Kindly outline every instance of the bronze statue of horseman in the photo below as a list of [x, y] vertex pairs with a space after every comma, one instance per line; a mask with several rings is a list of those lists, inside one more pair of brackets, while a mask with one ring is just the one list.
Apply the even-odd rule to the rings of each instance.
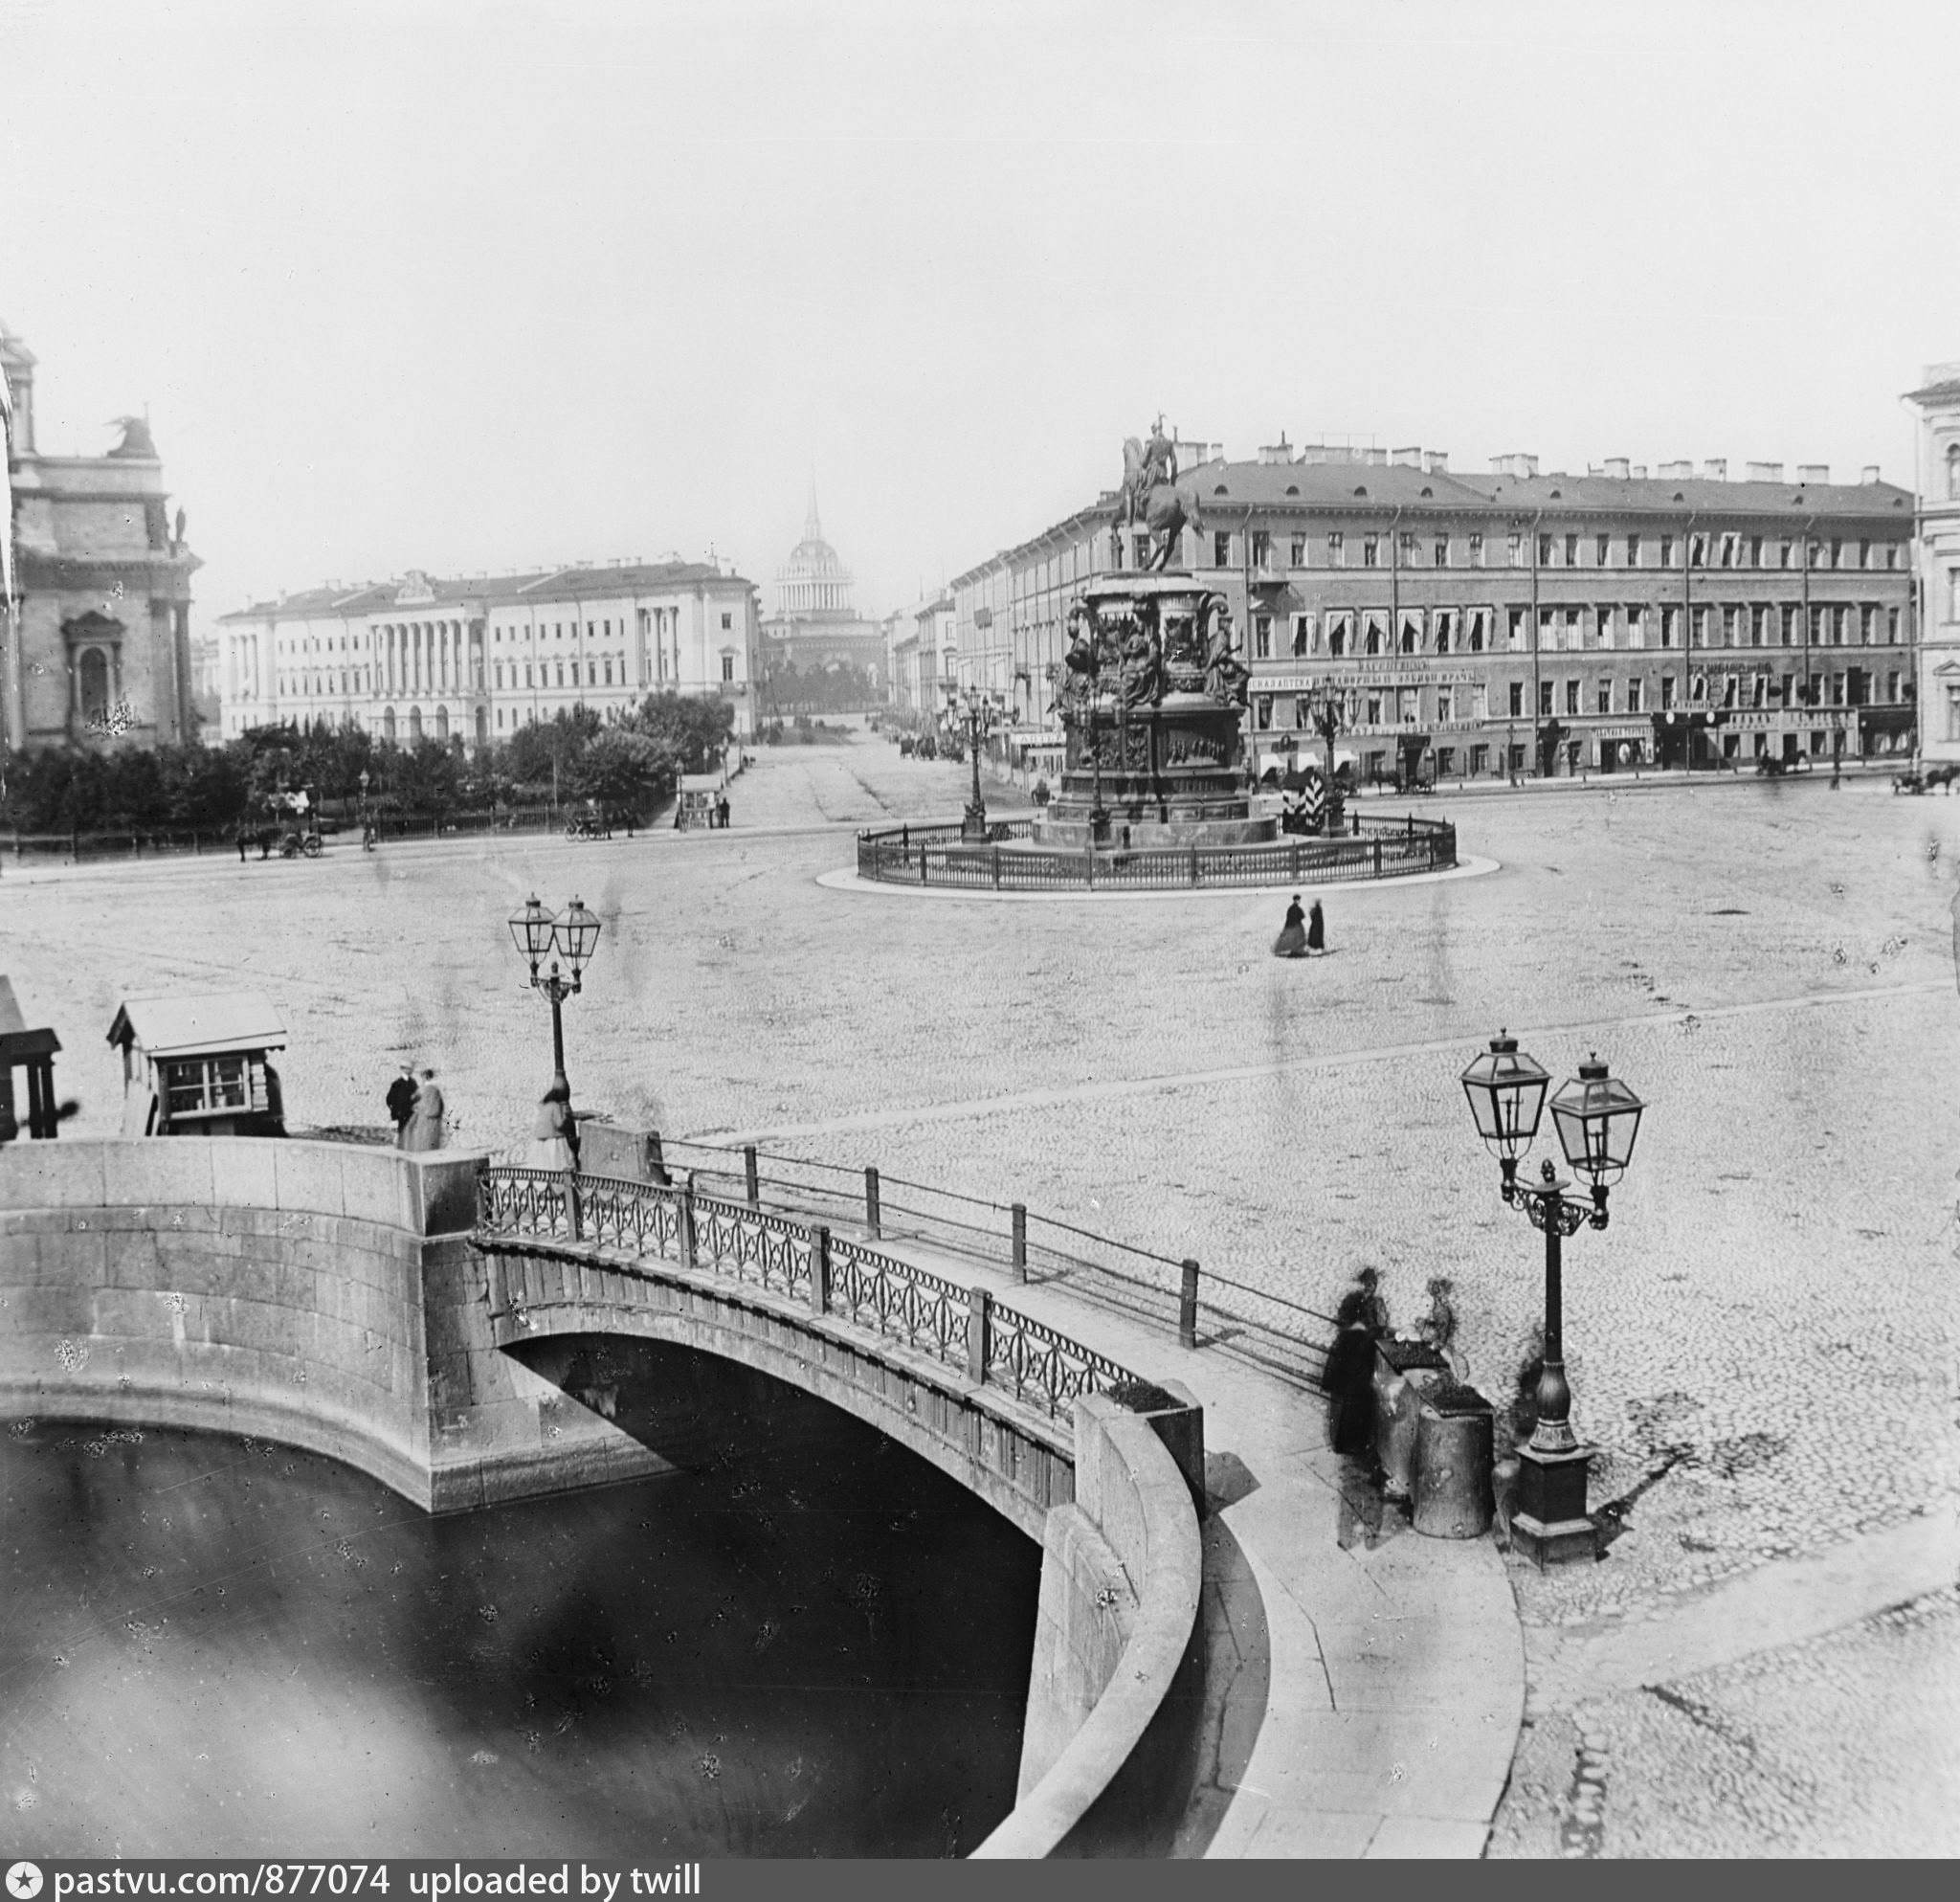
[[1125, 439], [1125, 479], [1117, 520], [1120, 526], [1144, 526], [1150, 538], [1149, 571], [1163, 571], [1172, 566], [1185, 527], [1202, 531], [1197, 492], [1178, 484], [1175, 445], [1164, 435], [1161, 416], [1146, 443], [1135, 436]]

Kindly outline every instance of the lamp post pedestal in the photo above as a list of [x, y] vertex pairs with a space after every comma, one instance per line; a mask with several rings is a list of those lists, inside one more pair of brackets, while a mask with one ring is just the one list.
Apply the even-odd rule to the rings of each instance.
[[1598, 1529], [1587, 1510], [1588, 1474], [1595, 1450], [1582, 1445], [1564, 1451], [1547, 1451], [1528, 1444], [1518, 1449], [1520, 1465], [1516, 1497], [1509, 1521], [1513, 1546], [1541, 1568], [1565, 1558], [1598, 1555]]

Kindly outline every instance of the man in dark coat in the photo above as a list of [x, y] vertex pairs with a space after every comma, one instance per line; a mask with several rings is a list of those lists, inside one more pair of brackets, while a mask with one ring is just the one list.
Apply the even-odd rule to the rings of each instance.
[[390, 1085], [386, 1095], [386, 1106], [395, 1126], [395, 1147], [404, 1148], [406, 1127], [413, 1110], [417, 1087], [412, 1065], [405, 1062], [401, 1067], [400, 1073]]

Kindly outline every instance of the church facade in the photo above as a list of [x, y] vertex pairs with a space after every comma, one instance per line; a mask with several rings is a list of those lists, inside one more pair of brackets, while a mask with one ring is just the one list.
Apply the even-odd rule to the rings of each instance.
[[198, 739], [190, 631], [190, 577], [200, 563], [187, 548], [182, 509], [171, 524], [162, 467], [146, 420], [124, 416], [122, 442], [104, 457], [61, 457], [41, 454], [35, 436], [33, 374], [36, 359], [19, 339], [0, 324], [0, 366], [10, 399], [7, 453], [14, 599], [0, 607], [0, 701], [7, 747], [21, 751], [78, 746], [146, 748]]
[[776, 610], [762, 621], [761, 661], [765, 716], [883, 705], [889, 683], [889, 644], [883, 624], [859, 616], [852, 599], [853, 577], [823, 534], [813, 482], [803, 537], [775, 573]]

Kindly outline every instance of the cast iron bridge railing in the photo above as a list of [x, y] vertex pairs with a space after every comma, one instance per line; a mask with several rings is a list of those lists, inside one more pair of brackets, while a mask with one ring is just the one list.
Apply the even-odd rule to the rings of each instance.
[[689, 1273], [757, 1287], [954, 1369], [974, 1383], [998, 1387], [1054, 1419], [1080, 1396], [1138, 1381], [1138, 1376], [1105, 1356], [1003, 1303], [984, 1287], [964, 1287], [832, 1230], [828, 1225], [698, 1193], [689, 1181], [671, 1186], [583, 1173], [488, 1165], [479, 1176], [477, 1246], [578, 1259], [598, 1254], [672, 1263]]
[[987, 844], [965, 841], [957, 821], [859, 831], [857, 841], [857, 874], [866, 880], [935, 887], [1009, 890], [1213, 888], [1290, 884], [1300, 885], [1410, 876], [1450, 868], [1457, 863], [1457, 829], [1447, 821], [1352, 814], [1353, 834], [1325, 838], [1290, 837], [1267, 844], [1212, 847], [1195, 845], [1083, 850], [1032, 843], [1030, 820], [990, 822]]

